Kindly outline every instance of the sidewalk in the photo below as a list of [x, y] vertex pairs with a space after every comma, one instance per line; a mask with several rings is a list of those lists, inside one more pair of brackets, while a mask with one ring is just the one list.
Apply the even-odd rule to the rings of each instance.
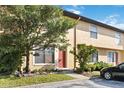
[[84, 79], [88, 79], [90, 78], [79, 74], [73, 73], [70, 74], [66, 74], [68, 75], [75, 78], [76, 79], [81, 79], [86, 80]]

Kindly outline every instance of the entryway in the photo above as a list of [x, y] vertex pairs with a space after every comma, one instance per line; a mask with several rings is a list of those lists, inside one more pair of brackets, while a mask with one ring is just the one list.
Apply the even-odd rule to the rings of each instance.
[[66, 51], [59, 50], [59, 54], [58, 63], [58, 67], [61, 68], [66, 68]]

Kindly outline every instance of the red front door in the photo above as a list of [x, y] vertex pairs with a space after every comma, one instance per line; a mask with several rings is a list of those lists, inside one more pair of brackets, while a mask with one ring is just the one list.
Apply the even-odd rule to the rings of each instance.
[[59, 51], [59, 58], [58, 63], [58, 67], [63, 68], [67, 67], [66, 66], [66, 52], [64, 51]]

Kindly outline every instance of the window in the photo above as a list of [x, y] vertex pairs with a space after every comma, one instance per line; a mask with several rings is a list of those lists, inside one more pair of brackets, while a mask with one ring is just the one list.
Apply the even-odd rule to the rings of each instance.
[[50, 49], [45, 49], [45, 63], [54, 63], [54, 49], [52, 48], [48, 48]]
[[98, 62], [98, 52], [94, 53], [91, 55], [91, 62]]
[[54, 63], [54, 48], [48, 48], [44, 50], [36, 50], [35, 53], [35, 64], [48, 63]]
[[35, 63], [37, 64], [46, 62], [44, 60], [45, 54], [43, 50], [36, 50], [35, 53]]
[[117, 32], [115, 34], [115, 42], [118, 46], [121, 42], [121, 33]]
[[95, 25], [91, 25], [90, 28], [90, 37], [93, 38], [97, 39], [97, 27]]
[[116, 55], [115, 57], [116, 53], [115, 55], [116, 52], [108, 52], [108, 62], [115, 62], [116, 60]]

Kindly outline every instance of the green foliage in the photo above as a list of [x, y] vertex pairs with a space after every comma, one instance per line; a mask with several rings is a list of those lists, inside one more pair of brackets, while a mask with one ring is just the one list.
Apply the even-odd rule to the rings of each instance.
[[[29, 59], [30, 52], [28, 51], [30, 51], [37, 48], [37, 49], [51, 47], [57, 47], [59, 48], [68, 46], [68, 41], [66, 37], [67, 30], [75, 25], [75, 22], [71, 19], [63, 16], [63, 11], [57, 7], [53, 6], [42, 6], [44, 5], [37, 6], [26, 5], [22, 6], [0, 6], [0, 24], [4, 30], [4, 34], [8, 34], [8, 33], [13, 37], [6, 39], [12, 39], [12, 41], [10, 42], [8, 42], [3, 39], [3, 41], [7, 42], [7, 44], [12, 45], [10, 44], [14, 45], [15, 48], [20, 49], [19, 54], [20, 58], [23, 56], [27, 57], [26, 58], [26, 72], [28, 72], [30, 71], [29, 67], [29, 63], [30, 57]], [[1, 42], [0, 45], [2, 44]], [[9, 45], [8, 48], [9, 50]]]
[[[4, 8], [0, 13], [1, 17], [0, 16], [1, 25], [4, 29], [5, 32], [17, 32], [15, 33], [19, 34], [19, 39], [21, 43], [21, 47], [24, 47], [25, 51], [30, 50], [32, 50], [32, 48], [36, 48], [36, 46], [44, 48], [51, 46], [57, 47], [60, 46], [59, 43], [67, 45], [65, 34], [68, 33], [65, 31], [72, 27], [76, 23], [71, 19], [63, 16], [63, 11], [60, 9], [54, 6], [30, 6], [24, 5], [26, 6], [5, 6], [1, 7], [1, 9]], [[40, 33], [43, 32], [42, 34]]]
[[3, 54], [0, 53], [0, 74], [11, 74], [16, 70], [18, 69], [20, 64], [21, 64], [21, 60], [18, 55], [17, 51], [12, 51], [14, 52], [6, 53], [2, 52]]
[[77, 68], [73, 71], [76, 73], [80, 74], [84, 71], [80, 68], [76, 67]]
[[14, 45], [14, 44], [16, 37], [14, 34], [1, 34], [0, 37], [0, 74], [11, 74], [16, 70], [18, 70], [21, 66], [22, 62], [22, 58], [21, 53], [22, 50], [21, 50]]
[[53, 71], [54, 71], [54, 66], [49, 65], [45, 65], [47, 66], [44, 66], [38, 70], [39, 74], [43, 74], [44, 72], [49, 73]]
[[79, 62], [80, 70], [81, 68], [83, 72], [85, 69], [85, 67], [90, 60], [91, 53], [92, 54], [96, 52], [96, 48], [90, 45], [88, 46], [84, 44], [80, 44], [78, 45], [77, 46], [77, 54], [74, 53], [74, 51], [69, 51], [73, 54], [75, 55], [73, 56], [76, 56], [78, 64]]
[[84, 71], [88, 72], [99, 71], [104, 68], [111, 67], [114, 65], [110, 64], [109, 64], [102, 61], [98, 62], [97, 62], [93, 64], [87, 63], [83, 69], [82, 71], [82, 68], [76, 68], [75, 72], [80, 74]]
[[86, 71], [91, 72], [95, 70], [96, 68], [97, 67], [93, 64], [87, 64], [84, 69]]
[[96, 69], [94, 70], [99, 71], [103, 68], [110, 67], [113, 65], [111, 64], [109, 64], [102, 61], [99, 62], [94, 63], [95, 67], [96, 65]]
[[0, 52], [0, 73], [3, 74], [11, 74], [16, 70], [17, 70], [22, 63], [22, 62], [19, 55], [18, 51], [14, 50], [16, 51], [12, 50], [14, 51], [6, 53], [1, 51]]

